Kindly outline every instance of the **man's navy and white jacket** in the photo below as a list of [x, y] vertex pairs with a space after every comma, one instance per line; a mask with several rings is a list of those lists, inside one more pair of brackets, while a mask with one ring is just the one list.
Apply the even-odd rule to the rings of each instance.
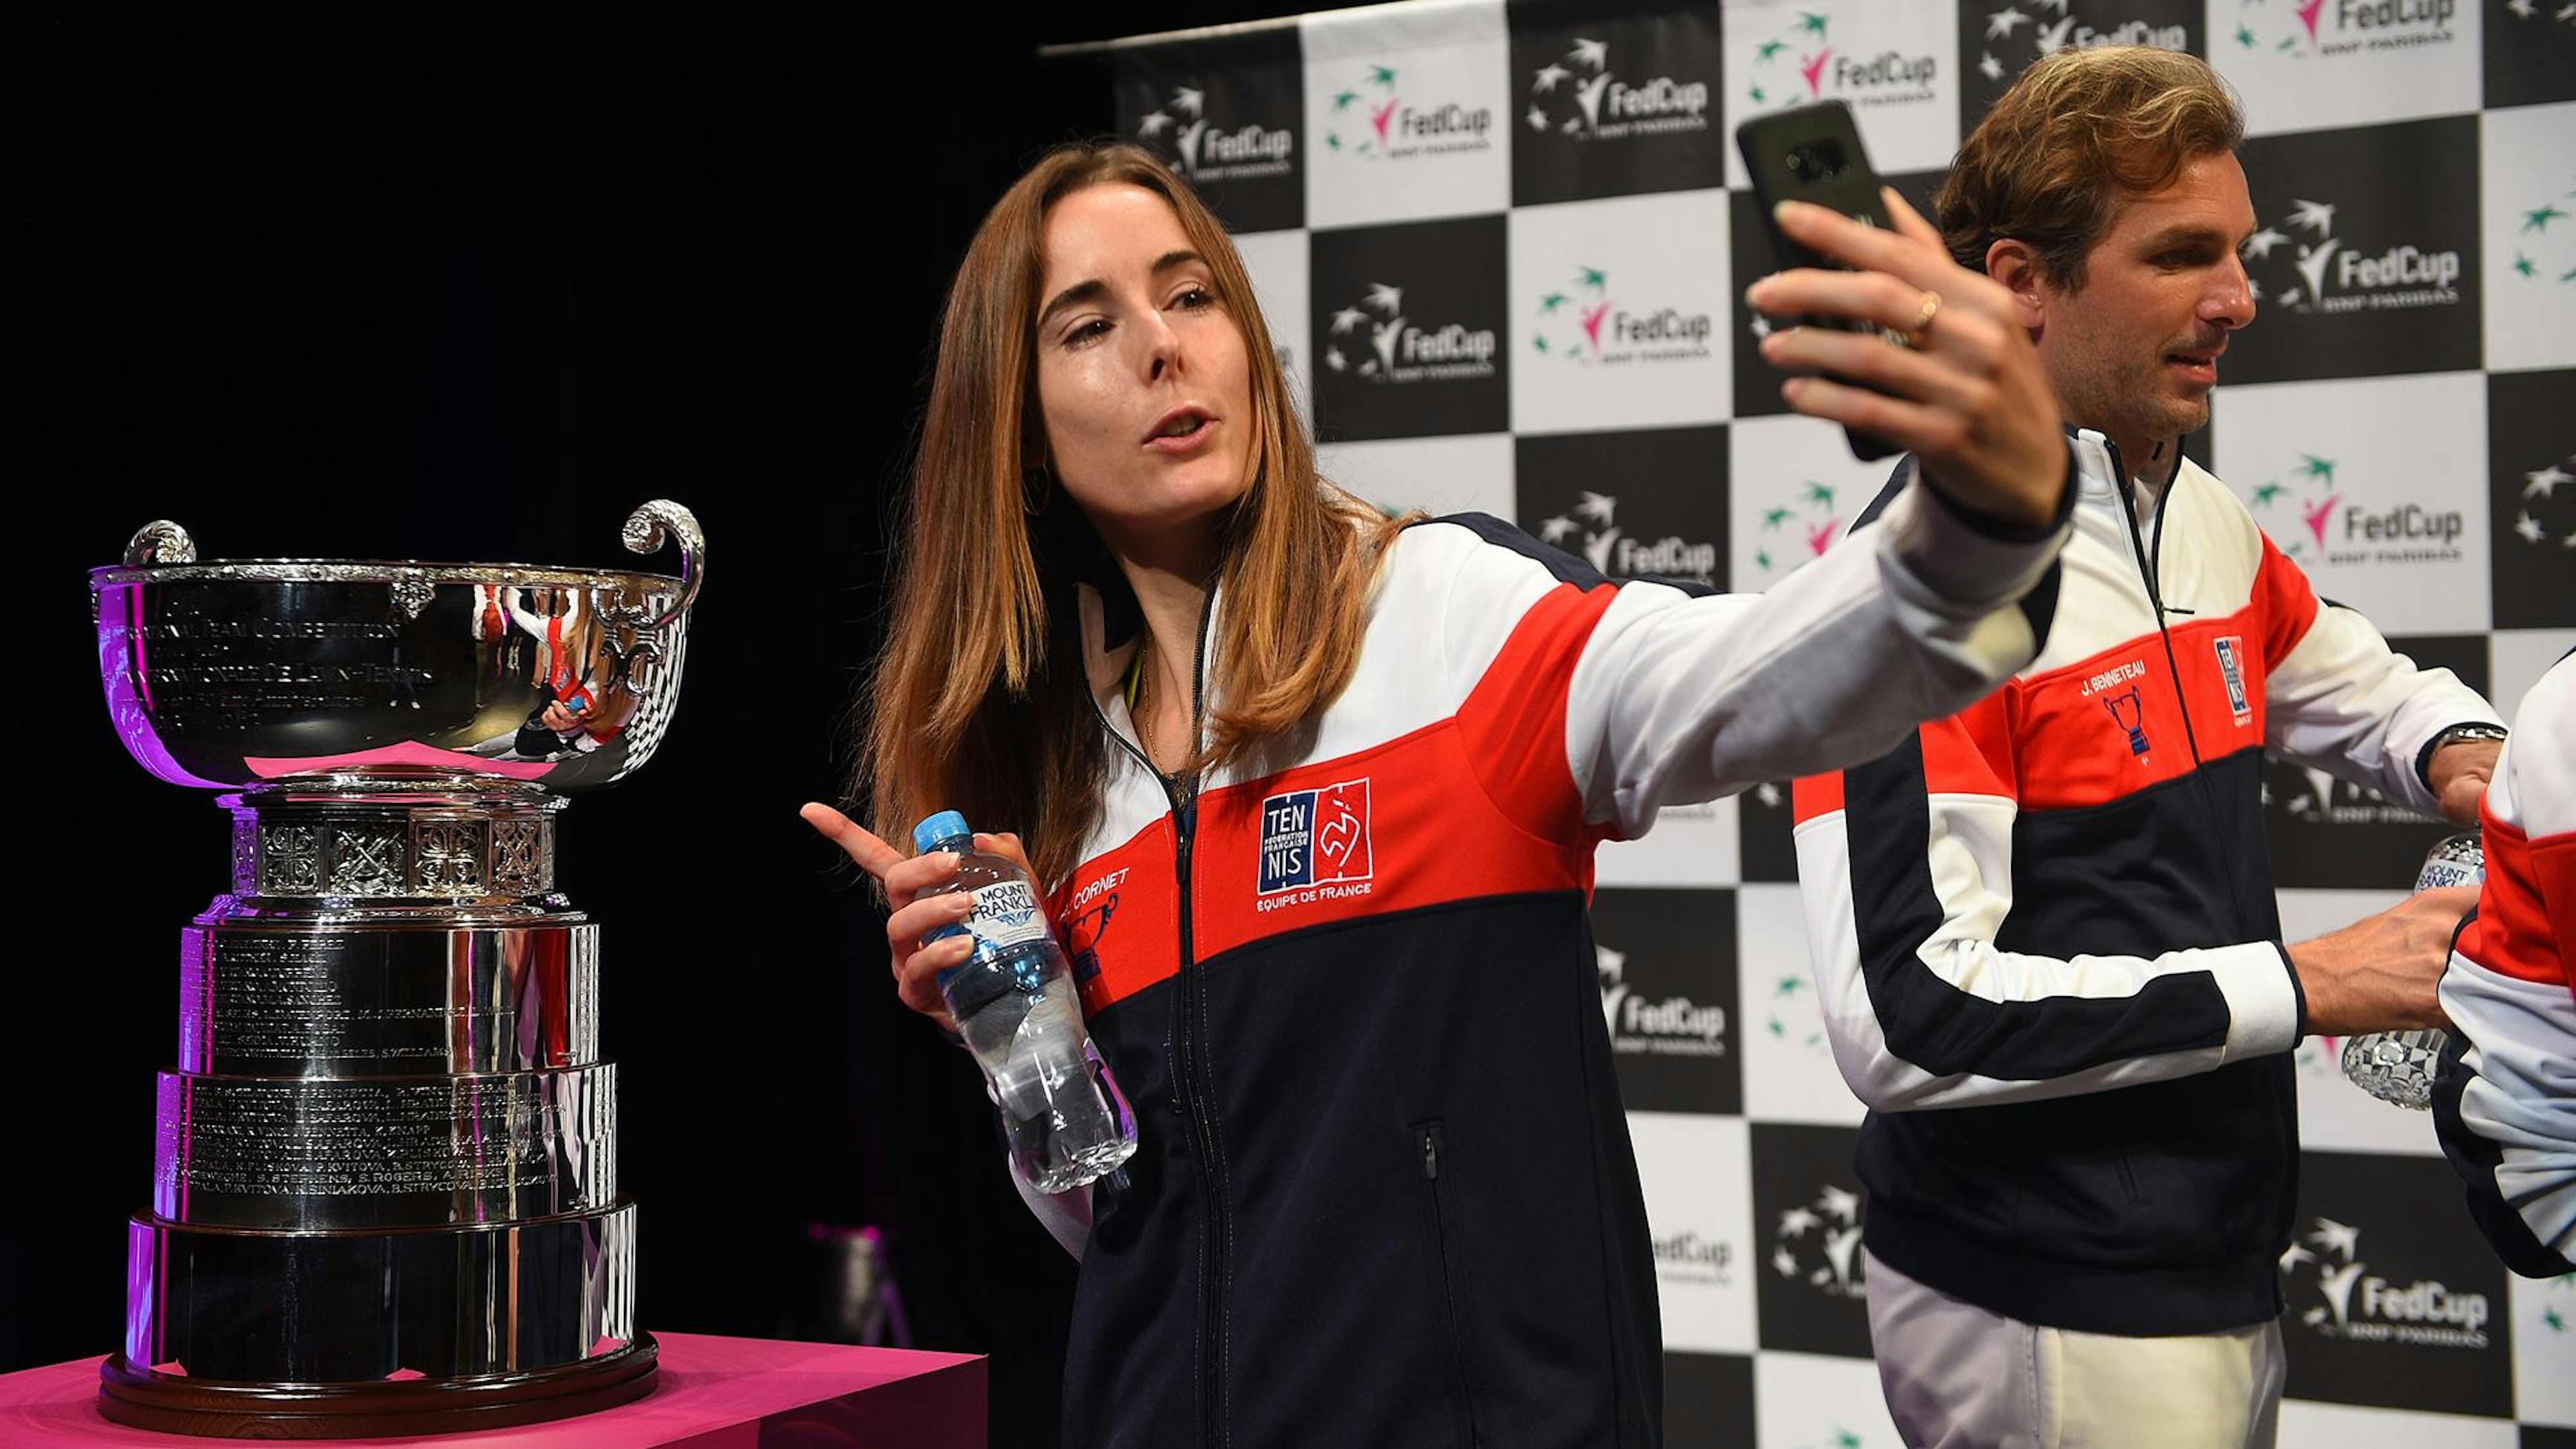
[[1998, 693], [1909, 737], [1873, 763], [1798, 782], [1794, 839], [1826, 1026], [1843, 1076], [1869, 1108], [1858, 1151], [1868, 1250], [1903, 1274], [1954, 1298], [2030, 1324], [2153, 1337], [2244, 1328], [2281, 1311], [2276, 1260], [2291, 1232], [2298, 1144], [2291, 1048], [2303, 1033], [2303, 998], [2280, 937], [2261, 814], [2260, 770], [2266, 748], [2433, 813], [2423, 764], [2440, 730], [2495, 715], [2446, 671], [2417, 669], [2355, 612], [2322, 601], [2219, 480], [2185, 461], [2160, 486], [2126, 483], [2108, 446], [2090, 432], [2076, 439], [2082, 475], [2054, 623], [2040, 655]]
[[1094, 698], [1114, 744], [1099, 823], [1051, 900], [1071, 947], [1092, 1035], [1137, 1111], [1141, 1143], [1119, 1186], [1031, 1203], [1081, 1260], [1066, 1373], [1065, 1443], [1084, 1445], [1646, 1445], [1660, 1441], [1660, 1343], [1652, 1252], [1599, 997], [1586, 911], [1597, 843], [1645, 831], [1662, 805], [1713, 798], [1768, 778], [1863, 758], [1986, 692], [2032, 655], [2044, 626], [2022, 602], [2051, 570], [2064, 526], [2008, 541], [1917, 489], [1896, 500], [1875, 535], [1761, 596], [1693, 596], [1658, 583], [1617, 583], [1487, 517], [1444, 520], [1404, 530], [1382, 568], [1354, 680], [1311, 730], [1253, 769], [1210, 776], [1193, 799], [1175, 799], [1139, 753], [1119, 685], [1134, 646], [1086, 589], [1084, 637]]
[[2433, 1111], [2442, 1148], [2467, 1185], [2471, 1213], [2509, 1268], [2530, 1277], [2552, 1277], [2576, 1271], [2576, 654], [2562, 658], [2525, 697], [2481, 809], [2486, 875], [2477, 912], [2458, 934], [2439, 995], [2453, 1028], [2435, 1083]]

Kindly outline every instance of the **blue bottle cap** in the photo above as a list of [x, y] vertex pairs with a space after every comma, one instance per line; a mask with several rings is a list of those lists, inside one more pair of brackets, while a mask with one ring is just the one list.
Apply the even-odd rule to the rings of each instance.
[[927, 853], [942, 841], [962, 836], [971, 836], [971, 830], [961, 812], [950, 810], [933, 814], [916, 825], [913, 831], [913, 840], [917, 852]]

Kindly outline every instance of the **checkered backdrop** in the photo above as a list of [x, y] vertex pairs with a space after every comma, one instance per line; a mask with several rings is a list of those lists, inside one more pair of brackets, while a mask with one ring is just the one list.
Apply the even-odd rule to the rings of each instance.
[[[1762, 590], [1829, 545], [1882, 481], [1828, 425], [1786, 414], [1738, 293], [1769, 261], [1730, 128], [1752, 113], [1826, 98], [1849, 102], [1880, 172], [1921, 203], [1982, 109], [2034, 57], [2067, 45], [2143, 42], [2207, 55], [2245, 101], [2245, 162], [2261, 230], [2245, 250], [2262, 315], [2232, 346], [2213, 426], [2193, 445], [2327, 594], [2358, 606], [2418, 659], [2451, 667], [2508, 710], [2576, 633], [2576, 3], [2562, 0], [1746, 0], [1711, 6], [1428, 0], [1119, 45], [1115, 65], [1119, 125], [1193, 181], [1237, 235], [1331, 477], [1388, 506], [1493, 512], [1615, 574], [1689, 575], [1734, 590]], [[1813, 999], [1782, 786], [1667, 814], [1649, 839], [1604, 850], [1594, 914], [1602, 984], [1656, 1239], [1675, 1445], [1892, 1445], [1868, 1352], [1851, 1156], [1861, 1109], [1835, 1074]], [[2291, 1368], [2281, 1436], [2291, 1446], [2576, 1446], [2576, 1281], [2510, 1280], [2473, 1232], [2425, 1116], [2379, 1105], [2345, 1083], [2328, 1038], [2299, 1048], [2305, 1154], [2297, 1237], [2282, 1257]], [[2294, 937], [2322, 932], [2396, 900], [2440, 828], [2321, 774], [2279, 765], [2266, 781], [2283, 917]], [[2432, 1332], [2348, 1291], [2363, 1274], [2397, 1288], [2438, 1283], [2453, 1320]]]

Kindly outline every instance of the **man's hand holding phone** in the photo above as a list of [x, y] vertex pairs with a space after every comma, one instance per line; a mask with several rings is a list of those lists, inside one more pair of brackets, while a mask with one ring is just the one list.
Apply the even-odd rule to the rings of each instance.
[[1793, 268], [1754, 282], [1746, 299], [1759, 313], [1860, 324], [1857, 331], [1812, 324], [1774, 331], [1761, 342], [1764, 359], [1785, 370], [1820, 375], [1791, 377], [1782, 394], [1793, 409], [1877, 436], [1917, 455], [1929, 480], [1962, 505], [2003, 520], [2039, 527], [2055, 517], [2066, 481], [2067, 457], [2057, 403], [2007, 290], [1953, 263], [1932, 226], [1891, 188], [1880, 189], [1893, 229], [1883, 229], [1803, 201], [1778, 202], [1773, 219], [1786, 239], [1850, 270]]

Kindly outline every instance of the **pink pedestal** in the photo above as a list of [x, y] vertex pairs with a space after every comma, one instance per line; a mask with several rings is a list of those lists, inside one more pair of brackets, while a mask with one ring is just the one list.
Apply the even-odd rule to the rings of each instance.
[[[658, 1332], [660, 1373], [656, 1390], [639, 1401], [581, 1417], [513, 1428], [426, 1437], [297, 1441], [309, 1445], [366, 1446], [432, 1445], [440, 1449], [753, 1449], [763, 1444], [811, 1449], [982, 1449], [986, 1441], [986, 1368], [980, 1356]], [[234, 1442], [154, 1433], [108, 1422], [97, 1409], [99, 1359], [86, 1359], [0, 1376], [0, 1444], [13, 1449], [164, 1449]]]

